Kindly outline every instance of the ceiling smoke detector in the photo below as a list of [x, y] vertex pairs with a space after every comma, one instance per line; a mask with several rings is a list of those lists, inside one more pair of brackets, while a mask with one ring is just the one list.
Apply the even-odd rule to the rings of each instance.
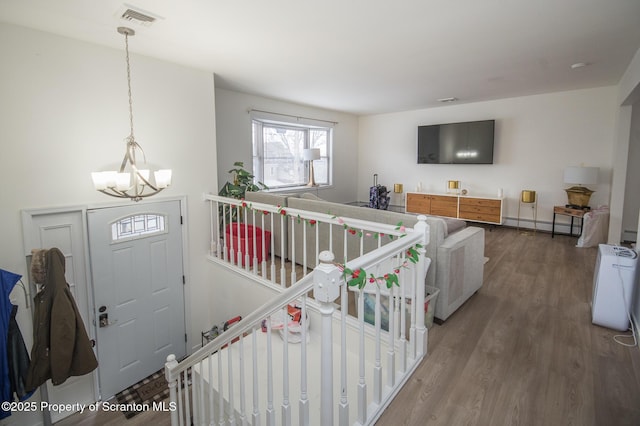
[[117, 18], [121, 20], [125, 21], [129, 24], [136, 24], [145, 27], [149, 27], [155, 22], [159, 19], [163, 19], [163, 18], [147, 11], [144, 11], [140, 9], [136, 9], [131, 6], [127, 4], [123, 4], [121, 8], [116, 14]]

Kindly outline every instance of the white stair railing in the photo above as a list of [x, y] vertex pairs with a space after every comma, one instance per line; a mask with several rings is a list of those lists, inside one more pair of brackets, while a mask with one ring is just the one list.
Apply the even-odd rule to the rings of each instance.
[[[236, 266], [242, 268], [249, 274], [253, 274], [282, 287], [288, 287], [307, 274], [318, 264], [320, 251], [329, 251], [340, 254], [338, 261], [344, 263], [382, 246], [413, 231], [399, 224], [391, 225], [366, 221], [354, 218], [340, 217], [327, 213], [320, 213], [206, 194], [203, 198], [209, 202], [211, 223], [209, 258], [225, 266]], [[321, 246], [319, 237], [321, 232], [328, 234], [328, 242]], [[287, 275], [288, 265], [298, 265], [291, 270]], [[276, 254], [276, 241], [280, 242], [278, 251], [280, 255]], [[296, 247], [301, 247], [301, 252], [296, 251]], [[341, 241], [337, 238], [339, 229]], [[282, 253], [289, 253], [285, 258]]]
[[[328, 425], [373, 424], [406, 381], [427, 351], [427, 331], [424, 325], [424, 310], [415, 308], [422, 303], [412, 303], [408, 312], [407, 294], [418, 300], [424, 299], [424, 281], [430, 261], [424, 255], [424, 245], [428, 238], [428, 228], [423, 217], [413, 229], [402, 230], [404, 237], [391, 239], [388, 243], [343, 265], [334, 262], [330, 251], [318, 255], [319, 265], [290, 287], [276, 286], [281, 294], [244, 318], [234, 326], [179, 364], [171, 355], [167, 361], [165, 372], [170, 391], [172, 425], [229, 424], [315, 424]], [[232, 256], [224, 260], [224, 250], [233, 246], [216, 247], [212, 260], [238, 271], [240, 276], [253, 279], [257, 284], [273, 284], [264, 278], [265, 266], [247, 271], [247, 262], [231, 262]], [[281, 331], [272, 331], [272, 324], [291, 303], [302, 309], [301, 325], [283, 322]], [[295, 211], [295, 220], [334, 220], [348, 232], [356, 221]], [[365, 292], [375, 296], [373, 326], [365, 321]], [[367, 274], [364, 288], [351, 287], [352, 292], [347, 291], [346, 281], [352, 281], [356, 270]], [[382, 330], [381, 300], [385, 296], [389, 302], [389, 331]], [[357, 319], [349, 315], [349, 299], [357, 294]], [[385, 278], [389, 274], [397, 276], [397, 284], [387, 290]], [[375, 232], [376, 224], [360, 222], [357, 229]], [[407, 252], [418, 249], [415, 265]], [[289, 325], [298, 327], [299, 333], [289, 333]], [[261, 214], [262, 218], [273, 220], [275, 215]], [[408, 335], [405, 331], [405, 323], [410, 324]], [[393, 234], [388, 226], [383, 231]]]

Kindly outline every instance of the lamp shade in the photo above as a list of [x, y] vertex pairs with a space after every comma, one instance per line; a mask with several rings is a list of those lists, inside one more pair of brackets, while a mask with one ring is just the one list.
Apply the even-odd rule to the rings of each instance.
[[598, 181], [598, 175], [599, 169], [596, 167], [567, 167], [564, 171], [564, 182], [568, 184], [577, 184], [581, 185], [596, 184]]
[[311, 161], [320, 159], [320, 149], [318, 148], [314, 148], [312, 149], [304, 149], [303, 152], [303, 160], [306, 161]]

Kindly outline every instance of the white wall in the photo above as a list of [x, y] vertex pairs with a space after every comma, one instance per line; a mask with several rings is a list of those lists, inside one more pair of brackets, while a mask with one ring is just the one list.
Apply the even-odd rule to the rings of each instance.
[[[0, 24], [0, 94], [0, 236], [0, 268], [28, 276], [22, 237], [20, 209], [103, 203], [116, 200], [94, 191], [89, 172], [120, 164], [124, 152], [124, 139], [129, 133], [128, 106], [124, 52], [10, 25]], [[188, 201], [188, 242], [185, 248], [190, 260], [185, 270], [191, 297], [186, 303], [191, 325], [191, 342], [200, 343], [200, 330], [209, 326], [209, 300], [200, 296], [208, 287], [210, 266], [203, 256], [209, 246], [207, 231], [208, 209], [201, 199], [201, 194], [217, 189], [214, 90], [213, 74], [131, 54], [131, 63], [135, 134], [151, 163], [173, 168], [174, 184], [163, 193], [171, 197], [187, 195]], [[19, 323], [30, 349], [32, 329], [29, 312], [21, 307]], [[35, 420], [13, 414], [7, 424], [28, 424]]]
[[[496, 196], [499, 188], [503, 188], [506, 200], [504, 215], [509, 218], [517, 218], [519, 196], [522, 189], [532, 189], [538, 192], [538, 229], [550, 229], [554, 205], [563, 205], [567, 203], [563, 173], [565, 166], [587, 165], [600, 167], [599, 184], [588, 187], [596, 191], [592, 196], [590, 204], [594, 206], [609, 204], [611, 185], [613, 141], [617, 107], [616, 86], [514, 98], [468, 104], [452, 105], [436, 108], [360, 117], [358, 173], [358, 195], [361, 200], [368, 198], [368, 190], [374, 173], [378, 173], [380, 182], [388, 187], [403, 182], [405, 191], [414, 191], [420, 182], [424, 191], [444, 192], [446, 180], [460, 180], [463, 188], [468, 189], [470, 195]], [[417, 127], [420, 125], [479, 120], [496, 119], [494, 165], [442, 165], [416, 164], [417, 140]], [[403, 204], [403, 198], [393, 195], [392, 204]]]
[[333, 167], [334, 179], [332, 188], [320, 189], [318, 197], [337, 202], [356, 201], [355, 185], [357, 164], [358, 122], [356, 116], [348, 114], [300, 105], [223, 89], [216, 88], [216, 114], [218, 150], [218, 180], [220, 187], [231, 178], [228, 172], [236, 161], [243, 161], [247, 170], [252, 170], [252, 137], [251, 120], [248, 113], [249, 108], [283, 114], [336, 122], [333, 137]]
[[622, 218], [622, 241], [637, 241], [637, 231], [639, 226], [638, 217], [640, 210], [640, 200], [637, 189], [640, 185], [640, 102], [637, 105], [632, 107], [630, 131], [629, 136], [628, 162], [627, 165], [625, 191], [623, 215]]

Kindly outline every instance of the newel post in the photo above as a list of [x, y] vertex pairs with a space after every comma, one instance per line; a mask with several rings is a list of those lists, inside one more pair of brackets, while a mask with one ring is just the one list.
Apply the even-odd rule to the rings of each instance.
[[333, 425], [333, 373], [332, 350], [333, 341], [332, 334], [332, 316], [335, 309], [333, 303], [339, 296], [342, 282], [340, 270], [333, 264], [334, 256], [330, 251], [322, 251], [319, 255], [320, 264], [315, 269], [313, 274], [314, 286], [314, 299], [320, 304], [321, 322], [321, 381], [320, 424], [324, 426]]
[[418, 249], [419, 255], [419, 259], [416, 268], [416, 289], [415, 293], [416, 319], [416, 343], [415, 347], [416, 353], [416, 358], [427, 355], [427, 348], [428, 332], [426, 328], [424, 319], [425, 313], [423, 308], [423, 302], [425, 298], [425, 285], [426, 277], [430, 263], [430, 259], [426, 258], [426, 246], [429, 241], [429, 227], [426, 221], [426, 216], [419, 214], [417, 223], [413, 229], [423, 235], [420, 243], [422, 247]]
[[171, 414], [171, 425], [178, 425], [179, 423], [177, 389], [177, 378], [172, 375], [171, 369], [175, 368], [178, 364], [178, 363], [174, 354], [169, 354], [167, 358], [165, 365], [165, 378], [168, 384], [170, 393], [169, 397]]

